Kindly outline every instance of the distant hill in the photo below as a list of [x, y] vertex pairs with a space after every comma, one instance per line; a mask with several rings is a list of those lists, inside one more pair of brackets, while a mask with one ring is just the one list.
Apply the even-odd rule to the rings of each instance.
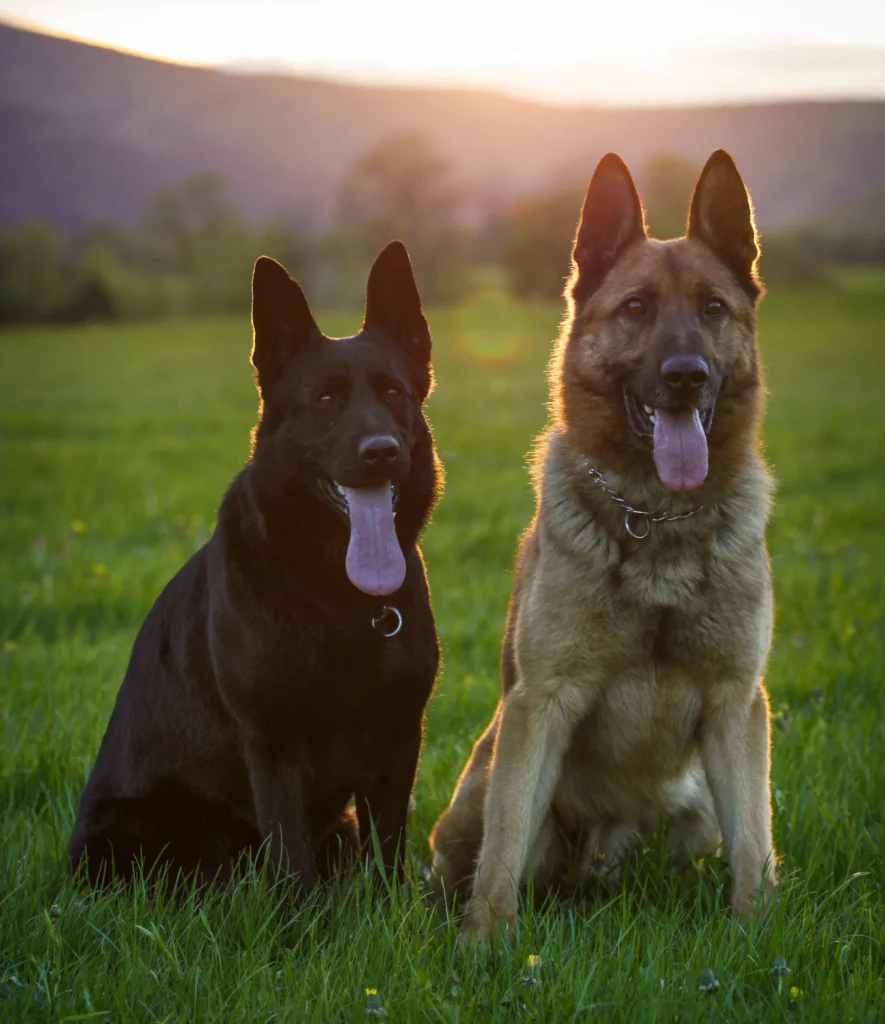
[[793, 103], [692, 109], [624, 110], [554, 107], [480, 91], [367, 87], [276, 75], [246, 75], [170, 64], [0, 25], [0, 221], [11, 222], [34, 216], [48, 218], [69, 231], [95, 219], [132, 220], [148, 194], [200, 170], [218, 170], [226, 176], [231, 197], [249, 219], [286, 212], [326, 219], [341, 174], [365, 149], [397, 132], [423, 130], [452, 162], [480, 205], [493, 205], [560, 179], [588, 178], [597, 159], [609, 148], [618, 151], [636, 171], [653, 154], [672, 151], [701, 161], [717, 146], [730, 149], [749, 183], [762, 227], [829, 221], [843, 208], [856, 216], [861, 197], [879, 195], [885, 164], [885, 102]]

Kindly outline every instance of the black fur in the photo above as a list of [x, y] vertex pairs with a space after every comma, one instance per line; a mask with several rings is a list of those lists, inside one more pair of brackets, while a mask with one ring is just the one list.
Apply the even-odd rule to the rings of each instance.
[[[437, 496], [438, 463], [421, 405], [431, 386], [430, 337], [405, 249], [395, 242], [378, 257], [369, 278], [366, 323], [354, 338], [331, 340], [319, 333], [302, 292], [280, 265], [262, 256], [253, 272], [253, 357], [262, 404], [252, 456], [221, 502], [215, 533], [166, 586], [141, 627], [98, 757], [84, 789], [69, 850], [72, 870], [87, 860], [86, 874], [94, 884], [115, 874], [128, 878], [140, 856], [148, 869], [158, 864], [206, 878], [228, 875], [243, 853], [264, 846], [273, 876], [291, 873], [309, 891], [338, 850], [366, 850], [374, 823], [386, 868], [402, 870], [407, 812], [421, 742], [423, 714], [438, 668], [438, 645], [418, 538]], [[396, 530], [407, 564], [405, 582], [393, 596], [378, 599], [358, 591], [344, 573], [349, 525], [330, 482], [356, 487], [377, 486], [380, 476], [356, 457], [360, 439], [377, 432], [395, 436], [402, 453], [388, 473], [398, 487]], [[402, 612], [402, 631], [388, 639], [371, 624], [386, 603]]]

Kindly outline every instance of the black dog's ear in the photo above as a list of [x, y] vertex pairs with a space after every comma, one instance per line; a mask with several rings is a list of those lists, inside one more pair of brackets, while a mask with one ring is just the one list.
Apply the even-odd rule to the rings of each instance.
[[720, 149], [713, 153], [702, 170], [692, 196], [688, 218], [687, 237], [706, 243], [735, 274], [746, 291], [755, 299], [760, 293], [761, 287], [757, 272], [759, 252], [758, 239], [750, 197], [736, 165], [728, 153]]
[[428, 368], [431, 356], [431, 338], [429, 328], [421, 307], [421, 301], [408, 254], [402, 242], [393, 241], [383, 249], [374, 262], [368, 278], [364, 326], [375, 325], [399, 343], [420, 366]]
[[647, 237], [644, 215], [640, 199], [629, 170], [621, 158], [613, 153], [608, 153], [599, 163], [591, 179], [583, 206], [572, 256], [575, 266], [572, 282], [572, 294], [575, 301], [579, 302], [594, 292], [622, 253], [631, 244]]
[[258, 374], [259, 386], [263, 389], [273, 382], [296, 347], [319, 331], [301, 287], [290, 278], [284, 267], [270, 257], [260, 256], [255, 264], [252, 277], [252, 300], [251, 315], [253, 331], [252, 363]]

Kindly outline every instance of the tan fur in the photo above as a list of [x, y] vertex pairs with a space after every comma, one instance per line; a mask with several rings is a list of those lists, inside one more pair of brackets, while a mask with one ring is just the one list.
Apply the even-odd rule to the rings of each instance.
[[[435, 875], [448, 891], [471, 892], [464, 925], [464, 938], [481, 940], [516, 919], [518, 886], [530, 871], [539, 879], [555, 878], [571, 848], [586, 871], [615, 873], [637, 836], [671, 817], [673, 841], [696, 857], [715, 850], [723, 837], [732, 867], [734, 909], [746, 915], [775, 887], [775, 858], [770, 823], [768, 702], [761, 676], [770, 641], [773, 604], [764, 535], [772, 484], [757, 449], [763, 390], [755, 338], [755, 304], [711, 250], [696, 240], [668, 242], [643, 241], [630, 248], [583, 307], [572, 311], [551, 363], [553, 424], [538, 445], [535, 462], [537, 513], [522, 542], [503, 653], [504, 693], [494, 718], [476, 746], [431, 837]], [[721, 399], [709, 439], [710, 471], [707, 481], [693, 493], [671, 493], [661, 483], [642, 441], [626, 431], [620, 397], [605, 385], [611, 360], [633, 357], [612, 313], [641, 282], [651, 282], [675, 320], [698, 291], [713, 286], [735, 310], [727, 326], [706, 340], [712, 359], [732, 368], [729, 390]], [[677, 513], [704, 504], [704, 511], [684, 521], [656, 525], [645, 540], [634, 540], [623, 530], [623, 512], [586, 474], [590, 462], [604, 469], [607, 483], [634, 505]], [[634, 338], [637, 359], [652, 341]]]

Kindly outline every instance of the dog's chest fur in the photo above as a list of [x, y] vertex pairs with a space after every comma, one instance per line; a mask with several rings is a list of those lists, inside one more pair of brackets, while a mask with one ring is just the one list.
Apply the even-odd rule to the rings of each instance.
[[619, 599], [610, 594], [607, 601], [588, 601], [584, 608], [586, 627], [571, 684], [583, 690], [589, 704], [573, 730], [557, 792], [559, 811], [571, 819], [632, 818], [631, 824], [652, 820], [667, 804], [666, 785], [684, 774], [694, 757], [696, 732], [704, 704], [705, 681], [692, 663], [692, 658], [708, 665], [718, 657], [715, 628], [704, 629], [702, 614], [682, 595], [690, 609], [683, 611], [672, 605], [638, 604], [625, 596]]
[[[661, 812], [673, 813], [679, 780], [697, 764], [697, 734], [702, 717], [716, 705], [718, 688], [756, 679], [768, 642], [771, 613], [763, 532], [767, 498], [752, 512], [738, 508], [695, 521], [658, 525], [648, 540], [632, 542], [598, 526], [572, 494], [548, 492], [524, 552], [524, 591], [520, 594], [515, 639], [519, 675], [533, 680], [547, 679], [573, 724], [554, 803], [560, 815], [576, 823], [613, 818], [651, 823]], [[581, 516], [586, 526], [574, 529]]]
[[703, 704], [699, 687], [679, 677], [662, 677], [653, 671], [646, 673], [638, 671], [611, 679], [572, 733], [554, 801], [560, 814], [575, 825], [603, 820], [616, 820], [636, 827], [653, 824], [660, 812], [673, 809], [669, 796], [673, 784], [684, 775], [695, 757], [695, 736]]

